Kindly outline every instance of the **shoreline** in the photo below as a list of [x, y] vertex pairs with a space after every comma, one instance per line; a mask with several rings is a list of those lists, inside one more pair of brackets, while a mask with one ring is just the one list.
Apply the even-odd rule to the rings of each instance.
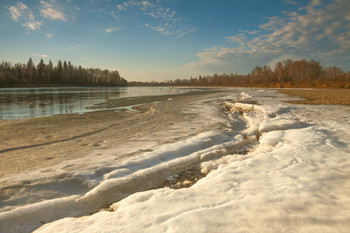
[[[189, 217], [178, 213], [198, 213], [192, 222], [202, 225], [203, 210], [210, 216], [226, 213], [236, 217], [226, 219], [227, 224], [234, 226], [247, 219], [241, 209], [247, 210], [250, 216], [261, 219], [257, 227], [271, 226], [270, 222], [261, 211], [279, 210], [276, 226], [286, 223], [284, 216], [314, 216], [314, 211], [324, 207], [323, 199], [341, 198], [344, 194], [342, 182], [348, 182], [347, 178], [341, 175], [347, 172], [348, 167], [340, 167], [347, 149], [346, 142], [349, 138], [347, 108], [336, 106], [293, 106], [282, 101], [293, 99], [275, 90], [257, 89], [226, 89], [222, 92], [207, 92], [203, 95], [181, 95], [135, 107], [139, 111], [100, 111], [78, 115], [59, 115], [37, 119], [15, 120], [12, 129], [9, 124], [7, 133], [19, 136], [16, 140], [8, 141], [23, 147], [0, 154], [24, 166], [22, 171], [1, 179], [4, 192], [1, 219], [5, 224], [0, 229], [27, 232], [35, 229], [39, 232], [65, 231], [68, 225], [78, 229], [81, 225], [93, 233], [103, 225], [112, 232], [121, 231], [122, 222], [130, 217], [142, 225], [163, 216], [165, 208], [168, 217], [164, 218], [165, 225], [179, 216], [182, 223]], [[325, 204], [338, 214], [333, 218], [337, 219], [347, 210], [345, 202]], [[305, 209], [294, 205], [296, 199], [301, 207], [310, 202], [316, 209]], [[164, 230], [158, 221], [149, 231]], [[302, 225], [311, 228], [318, 227], [316, 222], [310, 221]], [[2, 169], [11, 169], [19, 167], [8, 162]], [[18, 140], [37, 143], [27, 147]], [[329, 114], [340, 117], [329, 123]], [[274, 217], [275, 212], [269, 212], [268, 218]], [[85, 148], [85, 153], [81, 154], [81, 148]], [[324, 219], [321, 213], [316, 216]], [[127, 228], [133, 230], [136, 225]], [[301, 191], [307, 195], [300, 196]], [[331, 196], [327, 190], [332, 190]]]
[[[2, 136], [0, 139], [0, 179], [20, 173], [31, 171], [44, 167], [48, 167], [67, 160], [74, 159], [78, 159], [88, 155], [95, 151], [107, 149], [118, 146], [125, 148], [138, 141], [146, 134], [157, 133], [157, 128], [151, 127], [153, 123], [153, 114], [161, 115], [165, 117], [174, 124], [178, 121], [181, 122], [183, 117], [169, 107], [171, 105], [180, 106], [182, 102], [188, 101], [194, 96], [198, 97], [203, 94], [209, 94], [215, 92], [192, 92], [176, 95], [150, 96], [125, 99], [122, 104], [119, 99], [106, 102], [101, 104], [98, 108], [103, 107], [111, 108], [111, 110], [98, 110], [81, 114], [61, 114], [52, 116], [0, 121], [0, 127]], [[164, 129], [172, 126], [160, 121], [159, 125], [163, 125]], [[125, 107], [130, 105], [134, 106], [131, 111]], [[115, 108], [120, 108], [116, 112]]]
[[[103, 103], [97, 107], [116, 108], [121, 108], [119, 111], [111, 110], [95, 111], [82, 114], [67, 114], [44, 117], [0, 121], [0, 126], [2, 135], [0, 143], [0, 179], [12, 175], [26, 171], [34, 170], [40, 167], [48, 167], [65, 160], [79, 158], [83, 157], [99, 149], [109, 148], [119, 144], [113, 139], [117, 138], [121, 141], [131, 141], [130, 138], [139, 135], [137, 126], [133, 127], [131, 122], [137, 122], [145, 116], [149, 122], [152, 118], [153, 106], [158, 105], [158, 112], [166, 105], [168, 100], [172, 100], [178, 103], [194, 96], [200, 96], [201, 94], [216, 93], [210, 92], [193, 92], [177, 95], [153, 96], [126, 99], [127, 102], [121, 103], [114, 100]], [[279, 92], [291, 96], [305, 98], [304, 100], [293, 100], [287, 102], [289, 103], [302, 104], [311, 104], [350, 105], [350, 90], [340, 89], [275, 89]], [[131, 112], [123, 108], [127, 105], [136, 105]], [[152, 130], [156, 133], [156, 128]], [[22, 158], [26, 158], [24, 162]]]
[[289, 103], [299, 104], [322, 105], [350, 105], [350, 89], [279, 89], [277, 90], [281, 93], [286, 94], [292, 97], [299, 97], [304, 99], [302, 100], [296, 100], [286, 101]]

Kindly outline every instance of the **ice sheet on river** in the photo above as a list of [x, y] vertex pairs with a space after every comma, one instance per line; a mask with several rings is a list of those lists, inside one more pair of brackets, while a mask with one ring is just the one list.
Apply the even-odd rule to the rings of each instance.
[[[143, 153], [136, 157], [128, 158], [109, 167], [100, 168], [99, 172], [103, 173], [101, 180], [93, 179], [93, 188], [82, 194], [48, 200], [16, 208], [0, 213], [0, 232], [24, 232], [41, 226], [41, 222], [52, 222], [42, 226], [36, 232], [348, 232], [350, 223], [350, 108], [334, 106], [314, 106], [292, 105], [280, 101], [283, 96], [271, 90], [259, 90], [246, 89], [209, 103], [217, 103], [223, 111], [223, 119], [214, 119], [221, 123], [219, 128], [209, 130], [174, 143], [162, 145], [150, 152]], [[197, 166], [206, 176], [190, 187], [181, 189], [160, 188], [167, 178]], [[112, 202], [111, 211], [101, 211], [89, 216], [89, 212], [95, 212], [102, 207], [108, 207]], [[83, 179], [81, 174], [69, 178]]]

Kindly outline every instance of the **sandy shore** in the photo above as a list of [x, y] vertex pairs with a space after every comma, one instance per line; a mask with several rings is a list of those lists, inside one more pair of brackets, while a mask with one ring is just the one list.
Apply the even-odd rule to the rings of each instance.
[[350, 105], [350, 89], [280, 89], [279, 91], [282, 93], [287, 94], [291, 96], [295, 96], [300, 97], [306, 99], [304, 100], [297, 100], [289, 101], [290, 103], [303, 104], [326, 105]]
[[[71, 114], [7, 121], [0, 121], [0, 129], [1, 133], [0, 142], [0, 178], [26, 171], [34, 170], [40, 167], [49, 167], [66, 160], [74, 159], [83, 157], [94, 151], [101, 149], [102, 150], [114, 147], [125, 148], [126, 151], [132, 151], [137, 143], [143, 143], [146, 147], [155, 143], [166, 143], [169, 138], [168, 136], [162, 141], [158, 134], [159, 128], [168, 129], [170, 133], [172, 125], [183, 122], [190, 117], [196, 117], [195, 114], [186, 114], [180, 113], [183, 103], [199, 98], [200, 92], [181, 95], [159, 96], [125, 99], [126, 103], [121, 103], [115, 100], [110, 102], [104, 103], [102, 107], [116, 108], [131, 105], [142, 105], [134, 107], [137, 111], [99, 111], [82, 114]], [[181, 135], [181, 132], [174, 133], [174, 135]], [[193, 133], [199, 133], [195, 129]]]

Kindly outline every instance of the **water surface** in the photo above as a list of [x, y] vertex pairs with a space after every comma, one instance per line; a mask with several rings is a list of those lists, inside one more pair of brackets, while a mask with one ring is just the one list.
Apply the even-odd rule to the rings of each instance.
[[81, 114], [87, 112], [102, 110], [95, 107], [95, 106], [108, 100], [122, 98], [130, 98], [135, 97], [157, 95], [180, 94], [188, 91], [188, 89], [175, 88], [169, 87], [52, 87], [50, 88], [0, 88], [0, 120], [8, 120], [37, 117], [48, 116], [59, 114], [70, 114], [77, 113]]

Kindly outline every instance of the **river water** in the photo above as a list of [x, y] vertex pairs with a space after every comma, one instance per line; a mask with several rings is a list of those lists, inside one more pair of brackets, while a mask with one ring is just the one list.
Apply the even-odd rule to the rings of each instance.
[[189, 89], [166, 87], [52, 87], [50, 88], [0, 88], [0, 120], [8, 120], [37, 117], [48, 116], [59, 114], [70, 114], [77, 113], [81, 114], [87, 112], [99, 110], [105, 110], [95, 106], [108, 100], [123, 98], [130, 98], [143, 96], [158, 95], [180, 94], [188, 91]]

